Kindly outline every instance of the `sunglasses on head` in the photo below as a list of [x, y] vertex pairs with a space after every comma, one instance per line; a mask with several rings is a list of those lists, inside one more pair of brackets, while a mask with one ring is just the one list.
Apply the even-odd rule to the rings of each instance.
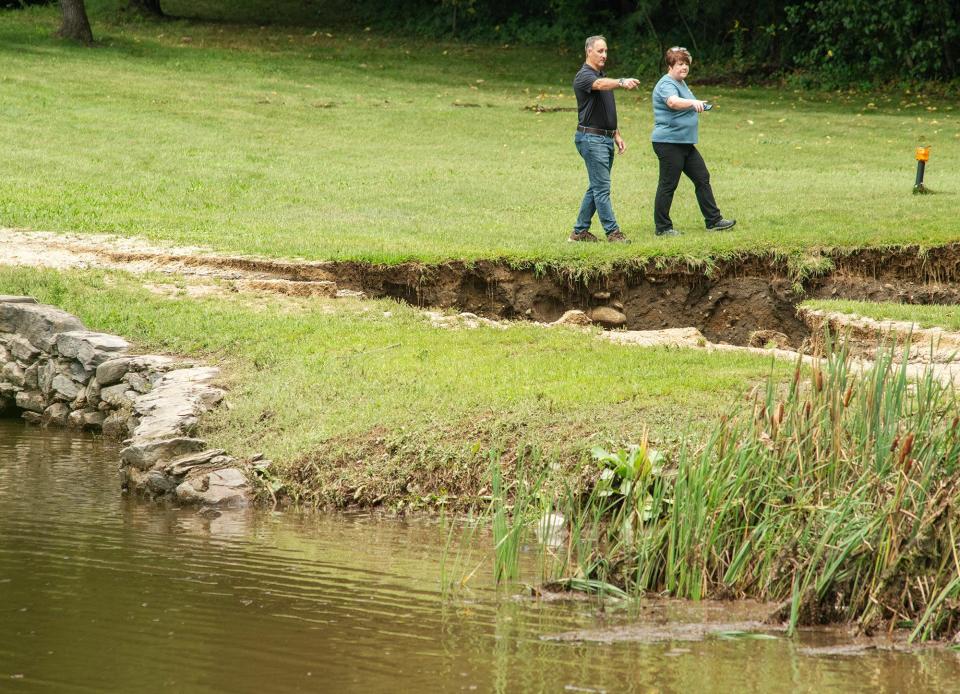
[[675, 46], [668, 49], [671, 51], [686, 51], [688, 50], [684, 47], [680, 46]]

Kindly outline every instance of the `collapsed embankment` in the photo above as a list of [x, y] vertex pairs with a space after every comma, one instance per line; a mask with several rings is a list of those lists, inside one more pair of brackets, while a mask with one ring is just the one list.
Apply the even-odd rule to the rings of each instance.
[[[585, 310], [595, 321], [610, 328], [645, 329], [696, 327], [711, 341], [746, 345], [753, 331], [770, 330], [786, 334], [793, 346], [799, 346], [809, 331], [795, 313], [800, 300], [823, 298], [930, 304], [960, 303], [960, 244], [927, 249], [916, 247], [823, 252], [803, 260], [774, 254], [745, 253], [704, 263], [669, 257], [634, 261], [581, 273], [562, 267], [491, 260], [381, 265], [348, 261], [304, 263], [212, 256], [185, 258], [171, 255], [167, 258], [196, 267], [211, 263], [222, 270], [239, 271], [291, 282], [325, 282], [375, 298], [392, 297], [421, 307], [452, 308], [488, 317], [553, 322], [569, 309]], [[136, 262], [148, 258], [142, 253], [121, 252], [108, 254], [119, 261]]]
[[808, 329], [795, 313], [800, 300], [826, 298], [925, 304], [960, 303], [960, 243], [924, 249], [916, 245], [890, 248], [814, 249], [800, 255], [748, 250], [706, 260], [667, 256], [616, 262], [609, 266], [586, 269], [533, 261], [480, 260], [437, 263], [408, 262], [389, 265], [349, 261], [297, 261], [221, 255], [194, 248], [159, 248], [139, 241], [100, 236], [5, 230], [0, 242], [3, 263], [60, 267], [110, 267], [139, 273], [151, 271], [216, 278], [233, 282], [236, 289], [325, 296], [362, 293], [373, 298], [392, 297], [421, 307], [450, 308], [492, 318], [553, 322], [569, 309], [585, 310], [601, 326], [636, 330], [695, 327], [711, 341], [745, 345], [755, 330], [782, 332], [795, 347], [808, 336]]
[[325, 269], [338, 284], [359, 289], [372, 296], [391, 296], [423, 306], [453, 307], [481, 315], [552, 322], [569, 309], [581, 309], [606, 326], [639, 329], [697, 327], [710, 341], [746, 344], [754, 330], [774, 330], [785, 334], [798, 346], [808, 331], [796, 314], [796, 303], [807, 298], [833, 298], [910, 303], [960, 303], [960, 247], [951, 246], [923, 251], [915, 247], [891, 251], [871, 249], [821, 255], [812, 265], [820, 268], [815, 275], [784, 256], [750, 254], [699, 265], [676, 259], [661, 259], [620, 265], [580, 277], [560, 268], [512, 267], [503, 262], [449, 263], [438, 265], [365, 266], [354, 263], [326, 264]]

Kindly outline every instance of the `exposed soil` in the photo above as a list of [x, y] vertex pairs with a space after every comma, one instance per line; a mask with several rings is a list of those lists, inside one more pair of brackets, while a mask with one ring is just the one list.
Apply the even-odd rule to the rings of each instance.
[[569, 309], [611, 308], [624, 315], [623, 327], [633, 330], [697, 327], [710, 341], [746, 345], [753, 331], [764, 330], [785, 334], [790, 344], [797, 347], [808, 335], [808, 328], [796, 315], [796, 303], [805, 298], [828, 298], [927, 304], [960, 303], [960, 243], [924, 250], [915, 246], [822, 253], [820, 260], [833, 267], [819, 276], [799, 278], [787, 259], [769, 254], [748, 254], [716, 261], [710, 268], [696, 267], [680, 259], [659, 259], [624, 264], [590, 278], [576, 277], [563, 268], [513, 267], [502, 261], [448, 262], [439, 264], [405, 263], [391, 266], [347, 261], [314, 262], [217, 255], [197, 248], [162, 248], [133, 240], [91, 235], [68, 235], [0, 229], [0, 263], [60, 267], [107, 267], [139, 272], [165, 272], [235, 280], [238, 288], [270, 289], [271, 283], [284, 293], [298, 293], [289, 283], [311, 283], [302, 293], [361, 292], [371, 297], [391, 297], [424, 307], [453, 308], [486, 317], [553, 322]]

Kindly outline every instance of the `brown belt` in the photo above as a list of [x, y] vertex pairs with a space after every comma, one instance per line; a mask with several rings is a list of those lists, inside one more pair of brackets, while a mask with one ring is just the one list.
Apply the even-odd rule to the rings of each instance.
[[616, 134], [617, 130], [608, 130], [596, 128], [586, 127], [581, 125], [577, 125], [577, 130], [583, 133], [601, 135], [612, 137]]

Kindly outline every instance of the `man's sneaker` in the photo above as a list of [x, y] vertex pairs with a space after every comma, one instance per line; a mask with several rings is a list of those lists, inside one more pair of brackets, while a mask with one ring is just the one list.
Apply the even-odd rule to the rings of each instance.
[[708, 227], [707, 225], [707, 231], [721, 231], [728, 230], [735, 226], [736, 220], [721, 219]]
[[673, 228], [671, 228], [664, 230], [656, 230], [655, 233], [656, 236], [672, 236], [670, 237], [682, 235], [681, 232]]
[[589, 230], [584, 230], [580, 231], [573, 231], [568, 238], [568, 242], [598, 242], [598, 238], [592, 234]]
[[630, 243], [630, 240], [618, 229], [606, 234], [607, 241], [615, 243]]

